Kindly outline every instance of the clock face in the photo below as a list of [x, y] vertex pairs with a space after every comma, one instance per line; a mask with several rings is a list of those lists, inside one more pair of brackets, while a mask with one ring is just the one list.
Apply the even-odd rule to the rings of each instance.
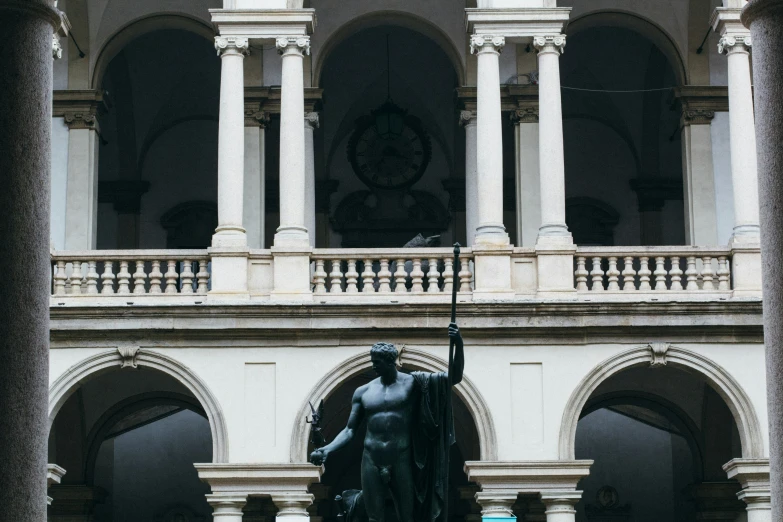
[[[398, 115], [397, 130], [391, 131], [395, 124], [378, 125], [378, 120], [374, 117], [368, 117], [360, 120], [348, 144], [348, 157], [356, 174], [369, 186], [384, 189], [397, 189], [411, 186], [420, 179], [426, 169], [431, 158], [431, 144], [418, 119], [410, 116]], [[387, 114], [386, 122], [390, 121]]]

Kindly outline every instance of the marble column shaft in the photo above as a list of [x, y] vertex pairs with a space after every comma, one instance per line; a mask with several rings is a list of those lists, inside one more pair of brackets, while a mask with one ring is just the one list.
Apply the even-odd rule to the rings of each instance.
[[0, 191], [0, 239], [2, 243], [0, 290], [0, 432], [0, 458], [4, 471], [0, 476], [0, 503], [3, 520], [41, 522], [46, 521], [48, 406], [50, 239], [50, 191], [52, 104], [52, 33], [60, 24], [60, 16], [46, 0], [8, 1], [0, 0], [0, 32], [5, 40], [0, 47], [0, 173], [3, 187]]
[[756, 125], [760, 204], [762, 268], [764, 304], [764, 333], [766, 352], [768, 414], [770, 433], [770, 479], [773, 521], [783, 520], [783, 261], [780, 254], [783, 249], [783, 161], [783, 85], [783, 62], [780, 57], [783, 46], [783, 0], [751, 0], [743, 10], [742, 21], [750, 30], [754, 42], [753, 71], [755, 89]]
[[98, 147], [97, 122], [94, 115], [87, 121], [64, 119], [69, 127], [68, 140], [68, 157], [66, 195], [65, 230], [64, 249], [69, 250], [91, 250], [97, 248], [98, 173]]

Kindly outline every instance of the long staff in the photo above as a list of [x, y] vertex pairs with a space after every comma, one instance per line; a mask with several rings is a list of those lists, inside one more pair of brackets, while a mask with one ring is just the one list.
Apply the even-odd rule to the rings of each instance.
[[[454, 354], [454, 342], [450, 337], [449, 347], [448, 370], [448, 391], [446, 395], [446, 423], [445, 427], [446, 432], [452, 428], [452, 417], [451, 402], [453, 379], [452, 370]], [[454, 243], [454, 256], [452, 282], [451, 323], [456, 323], [456, 313], [458, 270], [460, 247], [460, 243]], [[450, 461], [450, 446], [447, 441], [447, 446], [445, 449], [445, 467], [444, 471], [445, 496], [441, 521], [448, 522], [449, 477]]]

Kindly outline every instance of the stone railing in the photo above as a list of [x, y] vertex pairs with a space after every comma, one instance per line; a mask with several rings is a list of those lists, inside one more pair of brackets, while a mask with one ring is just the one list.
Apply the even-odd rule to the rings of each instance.
[[472, 251], [468, 248], [463, 248], [459, 258], [459, 266], [455, 268], [452, 248], [412, 248], [408, 249], [315, 249], [311, 257], [313, 271], [312, 284], [314, 295], [394, 294], [399, 295], [421, 294], [450, 296], [454, 284], [463, 297], [472, 294], [473, 273], [471, 269]]
[[210, 274], [209, 257], [206, 250], [97, 250], [93, 251], [64, 251], [52, 252], [52, 293], [53, 297], [84, 296], [175, 294], [189, 294], [206, 295], [210, 288]]
[[575, 268], [574, 275], [575, 287], [578, 292], [597, 294], [603, 292], [728, 292], [732, 291], [731, 270], [731, 250], [727, 247], [583, 247], [578, 249], [574, 258]]

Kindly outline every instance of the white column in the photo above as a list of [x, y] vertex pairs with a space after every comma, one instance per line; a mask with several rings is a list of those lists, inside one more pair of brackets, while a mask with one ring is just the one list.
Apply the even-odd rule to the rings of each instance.
[[276, 46], [282, 57], [280, 140], [280, 225], [275, 236], [274, 247], [291, 247], [306, 248], [310, 246], [306, 217], [306, 160], [304, 116], [303, 56], [309, 53], [310, 38], [306, 36], [281, 37], [276, 40]]
[[682, 118], [683, 132], [683, 159], [685, 178], [684, 189], [686, 232], [686, 241], [689, 245], [700, 246], [714, 246], [718, 243], [716, 196], [712, 152], [711, 122], [714, 117], [714, 112], [710, 110], [692, 110], [684, 109]]
[[467, 246], [473, 246], [478, 225], [478, 190], [477, 157], [477, 130], [476, 111], [464, 110], [460, 114], [460, 124], [465, 128], [465, 138], [466, 142], [465, 149], [465, 204], [466, 226], [466, 240]]
[[749, 34], [733, 34], [727, 33], [720, 38], [718, 50], [721, 54], [726, 53], [728, 58], [729, 108], [731, 161], [735, 220], [732, 242], [746, 242], [757, 243], [759, 239], [759, 208], [756, 145], [749, 55], [751, 39]]
[[476, 501], [481, 507], [482, 521], [490, 521], [496, 518], [509, 518], [514, 517], [512, 506], [516, 502], [518, 493], [514, 490], [500, 490], [482, 489], [482, 491], [477, 492], [475, 496]]
[[523, 247], [534, 247], [541, 223], [540, 195], [539, 136], [539, 116], [537, 107], [528, 107], [516, 111], [513, 116], [515, 121], [516, 203], [517, 234], [516, 245]]
[[309, 240], [310, 247], [315, 247], [316, 229], [315, 177], [314, 131], [319, 125], [319, 115], [315, 112], [307, 112], [304, 119], [305, 127], [305, 223], [308, 230]]
[[559, 57], [564, 49], [566, 41], [565, 35], [534, 37], [533, 44], [538, 51], [539, 85], [539, 148], [541, 211], [541, 224], [539, 231], [538, 243], [571, 243], [572, 239], [565, 222], [565, 184], [563, 138], [562, 111], [560, 84]]
[[268, 122], [268, 114], [260, 112], [253, 115], [245, 120], [245, 158], [243, 223], [246, 230], [248, 246], [250, 248], [264, 248], [265, 242], [265, 165], [266, 161], [265, 150], [265, 129]]
[[247, 243], [247, 236], [242, 222], [243, 216], [244, 162], [244, 73], [243, 68], [244, 56], [249, 53], [248, 39], [240, 37], [228, 37], [216, 36], [215, 47], [221, 59], [221, 75], [218, 146], [218, 226], [213, 237], [213, 247], [245, 247]]
[[207, 501], [213, 509], [213, 520], [216, 522], [241, 522], [243, 515], [242, 510], [246, 503], [246, 496], [242, 495], [222, 495], [206, 494]]
[[278, 509], [276, 520], [279, 522], [310, 522], [310, 517], [307, 508], [312, 504], [314, 496], [308, 493], [280, 493], [278, 494], [272, 493], [271, 496], [273, 502]]
[[471, 53], [477, 55], [477, 159], [478, 225], [476, 231], [475, 243], [479, 245], [509, 245], [509, 239], [503, 223], [503, 164], [499, 54], [506, 41], [501, 36], [473, 35], [470, 41]]
[[68, 138], [68, 156], [65, 213], [65, 236], [64, 249], [69, 250], [91, 250], [96, 248], [97, 238], [98, 174], [98, 123], [94, 113], [65, 113], [64, 120], [69, 129]]
[[576, 513], [574, 505], [581, 499], [582, 491], [573, 491], [553, 492], [541, 492], [541, 500], [547, 508], [545, 512], [547, 522], [574, 522]]

